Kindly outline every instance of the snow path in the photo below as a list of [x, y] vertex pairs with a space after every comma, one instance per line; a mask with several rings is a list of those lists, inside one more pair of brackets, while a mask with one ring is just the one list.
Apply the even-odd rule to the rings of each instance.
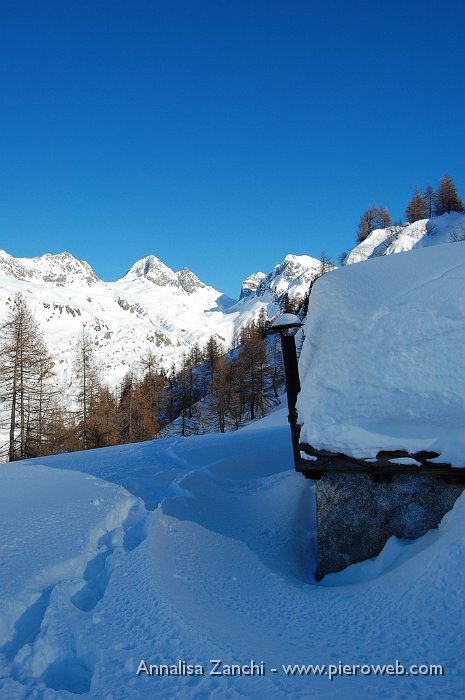
[[[79, 626], [84, 614], [90, 613], [103, 597], [112, 571], [114, 554], [119, 550], [128, 552], [144, 539], [147, 516], [143, 503], [125, 491], [95, 477], [75, 472], [56, 471], [45, 466], [31, 466], [1, 465], [2, 489], [0, 493], [2, 544], [0, 548], [2, 559], [0, 615], [0, 676], [9, 676], [29, 687], [29, 676], [48, 682], [53, 688], [62, 676], [69, 675], [69, 685], [78, 691], [86, 685], [87, 664], [82, 660], [72, 638], [68, 644], [49, 633], [54, 612], [65, 613], [73, 625]], [[10, 690], [0, 697], [10, 698]]]
[[[41, 459], [15, 468], [37, 472], [37, 479], [71, 481], [65, 509], [68, 538], [74, 526], [78, 537], [88, 536], [74, 552], [72, 542], [59, 543], [58, 521], [44, 523], [34, 509], [35, 529], [47, 538], [47, 548], [40, 548], [40, 557], [50, 553], [49, 571], [59, 551], [69, 559], [81, 551], [80, 566], [72, 566], [72, 576], [35, 578], [35, 595], [22, 617], [12, 616], [0, 650], [4, 659], [0, 692], [2, 700], [88, 698], [99, 700], [132, 700], [157, 697], [180, 700], [259, 698], [358, 698], [453, 699], [462, 697], [464, 681], [462, 601], [465, 593], [463, 580], [465, 499], [460, 499], [441, 527], [408, 546], [392, 539], [380, 557], [316, 584], [312, 581], [314, 517], [313, 486], [290, 468], [292, 457], [284, 410], [236, 433], [159, 441]], [[339, 677], [330, 682], [327, 678], [286, 677], [281, 664], [310, 663], [394, 663], [397, 658], [404, 664], [442, 663], [447, 671], [445, 677]], [[135, 674], [142, 658], [149, 664], [179, 662], [205, 665], [205, 676], [151, 677]], [[265, 662], [267, 674], [259, 677], [209, 677], [209, 659], [223, 659], [225, 663]], [[10, 540], [16, 534], [23, 515], [15, 519], [12, 508]], [[33, 497], [25, 484], [20, 494], [27, 510]], [[9, 601], [20, 600], [18, 583], [11, 583]], [[95, 489], [108, 495], [103, 502], [95, 501]], [[74, 514], [86, 503], [80, 523]], [[150, 513], [146, 514], [138, 497], [143, 497]], [[51, 498], [35, 492], [40, 502]], [[15, 548], [17, 559], [26, 550]]]

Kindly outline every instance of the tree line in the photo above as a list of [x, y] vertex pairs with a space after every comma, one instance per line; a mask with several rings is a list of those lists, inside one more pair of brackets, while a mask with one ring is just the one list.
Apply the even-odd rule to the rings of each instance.
[[[464, 212], [464, 205], [457, 192], [455, 184], [450, 176], [446, 174], [441, 178], [436, 192], [429, 183], [423, 193], [417, 185], [411, 198], [406, 207], [405, 214], [406, 220], [410, 224], [421, 219], [430, 218], [454, 211], [459, 212]], [[361, 217], [357, 228], [356, 239], [357, 243], [363, 242], [373, 230], [380, 228], [388, 228], [392, 224], [390, 212], [386, 207], [374, 205], [367, 208]]]
[[222, 432], [237, 428], [247, 420], [263, 416], [277, 400], [283, 384], [282, 363], [279, 344], [274, 336], [264, 337], [268, 321], [263, 309], [257, 319], [241, 329], [236, 335], [234, 349], [227, 353], [218, 337], [211, 336], [203, 349], [196, 345], [184, 353], [178, 366], [173, 365], [168, 372], [160, 366], [152, 351], [148, 350], [114, 391], [102, 380], [102, 371], [97, 362], [94, 341], [84, 325], [76, 341], [70, 386], [66, 389], [59, 385], [53, 360], [47, 347], [40, 327], [22, 296], [14, 296], [6, 321], [0, 327], [0, 392], [2, 431], [7, 437], [1, 448], [1, 458], [12, 461], [58, 453], [154, 439], [170, 427], [183, 435], [215, 429]]

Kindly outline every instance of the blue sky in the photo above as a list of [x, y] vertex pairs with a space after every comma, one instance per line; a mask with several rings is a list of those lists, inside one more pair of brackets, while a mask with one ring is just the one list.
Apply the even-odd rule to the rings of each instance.
[[258, 269], [268, 273], [288, 252], [319, 256], [322, 249], [334, 258], [354, 245], [355, 230], [363, 210], [374, 202], [388, 207], [395, 221], [402, 217], [415, 185], [437, 184], [442, 174], [450, 173], [465, 200], [465, 52], [463, 48], [465, 5], [462, 0], [321, 1], [229, 0], [24, 1], [2, 0], [0, 7], [1, 108], [0, 113], [0, 247], [19, 257], [66, 250], [90, 263], [101, 278], [112, 281], [123, 275], [134, 261], [153, 252], [174, 270], [188, 265], [203, 281], [236, 298], [242, 279]]

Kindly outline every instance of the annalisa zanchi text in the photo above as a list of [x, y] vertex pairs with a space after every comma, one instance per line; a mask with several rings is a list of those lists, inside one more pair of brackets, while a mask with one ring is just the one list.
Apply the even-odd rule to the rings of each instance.
[[175, 663], [167, 664], [148, 664], [145, 660], [141, 660], [135, 675], [158, 676], [191, 676], [196, 675], [207, 676], [264, 676], [268, 673], [273, 674], [281, 673], [287, 676], [322, 676], [332, 680], [338, 676], [444, 676], [444, 668], [438, 664], [424, 664], [405, 666], [397, 659], [394, 664], [344, 664], [340, 662], [336, 664], [293, 664], [283, 665], [278, 668], [271, 668], [267, 669], [263, 661], [257, 662], [253, 660], [244, 664], [228, 663], [218, 659], [203, 663], [189, 663], [183, 660], [179, 660]]
[[136, 672], [138, 676], [142, 675], [157, 676], [190, 676], [194, 675], [227, 676], [262, 676], [266, 675], [266, 669], [263, 661], [258, 663], [252, 660], [250, 662], [242, 664], [230, 664], [226, 663], [222, 660], [211, 660], [206, 664], [202, 663], [194, 664], [181, 660], [171, 664], [147, 664], [145, 660], [141, 660]]

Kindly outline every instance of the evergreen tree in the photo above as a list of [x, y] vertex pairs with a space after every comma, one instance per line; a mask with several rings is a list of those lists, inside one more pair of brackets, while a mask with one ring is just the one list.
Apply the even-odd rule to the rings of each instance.
[[464, 206], [462, 201], [457, 193], [454, 182], [450, 176], [445, 175], [441, 178], [435, 200], [435, 214], [440, 215], [453, 211], [460, 212], [464, 212]]
[[425, 195], [422, 195], [418, 187], [417, 186], [412, 197], [406, 208], [406, 217], [409, 223], [413, 223], [416, 221], [427, 218], [429, 210], [428, 203]]

